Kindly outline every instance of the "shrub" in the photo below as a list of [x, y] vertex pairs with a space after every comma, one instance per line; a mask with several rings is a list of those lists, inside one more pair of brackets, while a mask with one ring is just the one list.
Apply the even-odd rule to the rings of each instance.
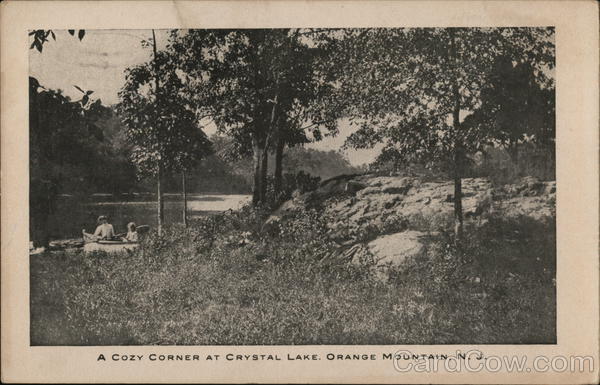
[[555, 151], [551, 148], [537, 147], [531, 144], [521, 144], [517, 150], [513, 152], [512, 156], [507, 150], [501, 148], [489, 147], [475, 157], [466, 172], [466, 177], [485, 177], [489, 179], [496, 185], [501, 185], [514, 183], [519, 179], [526, 176], [530, 176], [535, 177], [541, 180], [555, 180]]
[[315, 190], [318, 186], [321, 178], [317, 176], [313, 176], [301, 170], [294, 174], [289, 174], [287, 173], [282, 175], [282, 184], [280, 194], [276, 194], [274, 190], [274, 176], [269, 175], [267, 179], [267, 201], [270, 207], [275, 208], [291, 198], [294, 191], [298, 191], [300, 193], [304, 193]]

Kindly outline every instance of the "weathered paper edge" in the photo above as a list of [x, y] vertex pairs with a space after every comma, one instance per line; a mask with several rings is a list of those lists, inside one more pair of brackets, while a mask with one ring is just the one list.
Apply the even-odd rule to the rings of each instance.
[[[489, 354], [573, 354], [594, 356], [598, 365], [598, 109], [598, 5], [592, 0], [569, 2], [490, 2], [474, 1], [392, 2], [340, 1], [148, 2], [23, 2], [9, 1], [1, 4], [1, 72], [2, 257], [1, 263], [2, 313], [2, 380], [8, 382], [42, 381], [47, 382], [274, 382], [446, 382], [511, 383], [534, 382], [557, 383], [594, 383], [598, 372], [583, 374], [530, 374], [512, 375], [491, 373], [419, 376], [415, 373], [398, 374], [390, 363], [290, 362], [281, 364], [249, 363], [135, 365], [109, 362], [100, 364], [95, 361], [98, 353], [177, 352], [267, 352], [271, 353], [362, 352], [397, 351], [401, 346], [202, 347], [29, 347], [28, 268], [27, 70], [28, 66], [27, 28], [82, 28], [89, 29], [217, 27], [349, 26], [410, 27], [423, 26], [556, 25], [557, 53], [557, 210], [558, 236], [557, 286], [558, 290], [558, 345], [494, 345], [476, 347]], [[451, 352], [468, 350], [474, 346], [411, 346], [403, 347], [415, 352]]]

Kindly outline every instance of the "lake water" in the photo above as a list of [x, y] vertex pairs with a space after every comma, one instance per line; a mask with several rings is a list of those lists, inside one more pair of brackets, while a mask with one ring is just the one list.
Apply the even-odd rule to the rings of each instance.
[[[80, 237], [82, 228], [91, 233], [95, 230], [98, 216], [103, 215], [109, 216], [109, 221], [113, 224], [116, 233], [126, 232], [126, 224], [133, 221], [138, 225], [149, 225], [154, 229], [157, 224], [156, 214], [157, 206], [155, 198], [150, 196], [145, 198], [141, 197], [132, 200], [116, 201], [109, 197], [95, 196], [92, 202], [80, 202], [72, 197], [62, 197], [58, 202], [56, 212], [50, 217], [51, 231], [50, 237], [54, 239], [75, 238]], [[240, 207], [251, 201], [251, 195], [195, 194], [188, 194], [188, 218], [193, 218]], [[165, 224], [183, 223], [183, 203], [180, 194], [165, 194], [164, 210]]]

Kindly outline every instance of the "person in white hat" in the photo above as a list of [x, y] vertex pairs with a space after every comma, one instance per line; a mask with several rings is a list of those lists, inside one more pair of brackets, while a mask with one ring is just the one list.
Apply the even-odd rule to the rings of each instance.
[[112, 225], [108, 223], [108, 218], [103, 215], [99, 216], [97, 221], [98, 225], [93, 235], [85, 232], [85, 229], [82, 231], [84, 239], [95, 240], [93, 241], [102, 240], [112, 240], [115, 236], [114, 229]]

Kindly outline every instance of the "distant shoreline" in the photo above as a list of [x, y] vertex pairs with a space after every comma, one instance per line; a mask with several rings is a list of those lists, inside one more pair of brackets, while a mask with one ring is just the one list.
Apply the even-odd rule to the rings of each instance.
[[[123, 193], [119, 194], [101, 193], [96, 193], [83, 195], [69, 194], [58, 194], [58, 199], [63, 199], [82, 198], [86, 199], [103, 198], [131, 198], [152, 197], [156, 197], [156, 193], [148, 192], [138, 192], [134, 193]], [[185, 194], [189, 197], [200, 196], [249, 196], [253, 194], [251, 192], [245, 193], [234, 193], [212, 192], [189, 192]], [[183, 193], [164, 193], [162, 197], [181, 197]]]

